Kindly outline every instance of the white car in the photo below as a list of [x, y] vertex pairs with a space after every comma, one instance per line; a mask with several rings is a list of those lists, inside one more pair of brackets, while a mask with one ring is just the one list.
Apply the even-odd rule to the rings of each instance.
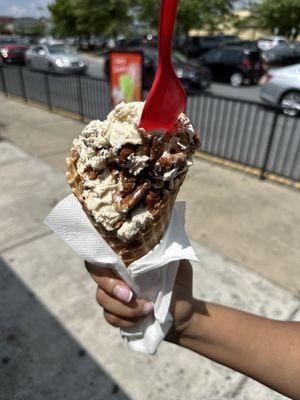
[[271, 69], [268, 74], [266, 79], [266, 83], [261, 87], [260, 94], [261, 99], [266, 103], [276, 106], [280, 106], [285, 114], [292, 116], [300, 115], [300, 63], [287, 67], [275, 69]]
[[288, 45], [289, 43], [289, 42], [285, 37], [279, 36], [271, 36], [263, 38], [262, 38], [258, 40], [257, 45], [261, 51], [267, 51], [280, 44], [284, 44]]

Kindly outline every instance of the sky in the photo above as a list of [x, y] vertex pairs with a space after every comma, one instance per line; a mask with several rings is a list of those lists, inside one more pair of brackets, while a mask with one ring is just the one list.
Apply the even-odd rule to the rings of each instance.
[[34, 17], [49, 16], [49, 13], [47, 9], [47, 4], [51, 1], [47, 0], [0, 0], [0, 15], [11, 16], [18, 18], [19, 17], [27, 16]]

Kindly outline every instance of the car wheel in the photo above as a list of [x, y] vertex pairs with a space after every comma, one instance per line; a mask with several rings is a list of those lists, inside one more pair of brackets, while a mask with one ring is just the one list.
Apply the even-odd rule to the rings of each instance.
[[298, 91], [291, 91], [289, 92], [284, 94], [281, 99], [280, 105], [283, 110], [283, 113], [292, 117], [297, 116], [300, 112], [300, 92]]
[[239, 72], [235, 72], [230, 76], [230, 80], [231, 86], [236, 87], [240, 87], [242, 85], [243, 81], [243, 75]]

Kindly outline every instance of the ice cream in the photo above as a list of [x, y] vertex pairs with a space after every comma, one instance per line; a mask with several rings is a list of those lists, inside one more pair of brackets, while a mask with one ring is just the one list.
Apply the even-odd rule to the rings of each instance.
[[[158, 131], [146, 132], [143, 128], [139, 128], [139, 123], [144, 103], [140, 102], [118, 104], [104, 121], [91, 121], [74, 142], [68, 162], [68, 180], [74, 192], [81, 202], [95, 227], [118, 243], [118, 249], [122, 244], [139, 243], [143, 234], [157, 223], [158, 214], [162, 211], [163, 206], [166, 202], [170, 205], [164, 211], [166, 215], [159, 217], [161, 221], [168, 218], [179, 188], [189, 167], [192, 163], [192, 154], [199, 145], [199, 139], [187, 117], [183, 113], [179, 116], [178, 121], [171, 132]], [[163, 231], [162, 226], [155, 240], [159, 239]], [[175, 197], [172, 201], [166, 199], [171, 196]]]

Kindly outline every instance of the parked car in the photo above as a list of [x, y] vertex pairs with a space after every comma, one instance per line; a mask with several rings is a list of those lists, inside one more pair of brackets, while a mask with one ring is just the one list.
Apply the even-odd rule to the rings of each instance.
[[[176, 74], [187, 91], [199, 90], [205, 90], [210, 86], [212, 78], [209, 69], [197, 63], [189, 62], [185, 55], [177, 51], [173, 51], [172, 56], [172, 61]], [[157, 50], [147, 46], [131, 48], [126, 49], [122, 48], [121, 51], [135, 51], [143, 53], [143, 88], [150, 88], [154, 79], [155, 73], [157, 68], [158, 58]], [[105, 74], [108, 80], [109, 78], [109, 57], [107, 54], [105, 64]]]
[[239, 40], [231, 41], [226, 43], [225, 46], [236, 47], [243, 47], [244, 49], [255, 50], [259, 51], [257, 41], [251, 40], [243, 40], [237, 39]]
[[260, 50], [265, 51], [269, 50], [274, 47], [280, 44], [284, 44], [288, 46], [289, 42], [285, 37], [279, 36], [268, 36], [270, 37], [265, 37], [258, 40], [258, 46]]
[[0, 37], [0, 64], [24, 64], [25, 62], [25, 54], [27, 47], [18, 40], [20, 39], [8, 37]]
[[270, 70], [265, 84], [261, 87], [260, 96], [263, 101], [267, 104], [270, 104], [276, 106], [280, 106], [285, 114], [292, 116], [300, 115], [300, 63], [292, 66]]
[[198, 57], [208, 51], [215, 49], [220, 48], [229, 42], [234, 42], [239, 40], [237, 36], [231, 35], [216, 35], [212, 36], [193, 36], [186, 38], [179, 38], [175, 39], [175, 48], [184, 53], [187, 57], [192, 58]]
[[280, 44], [267, 51], [263, 52], [262, 56], [268, 66], [285, 66], [300, 63], [300, 44], [292, 43], [287, 45], [285, 44]]
[[40, 70], [58, 73], [85, 73], [87, 68], [87, 62], [71, 48], [62, 44], [45, 44], [32, 47], [26, 52], [26, 58], [27, 64], [30, 68]]
[[230, 82], [233, 87], [240, 87], [242, 84], [257, 83], [262, 76], [264, 72], [261, 56], [259, 51], [252, 50], [241, 47], [226, 47], [228, 46], [210, 51], [201, 56], [199, 60], [212, 71], [213, 80], [224, 82]]

